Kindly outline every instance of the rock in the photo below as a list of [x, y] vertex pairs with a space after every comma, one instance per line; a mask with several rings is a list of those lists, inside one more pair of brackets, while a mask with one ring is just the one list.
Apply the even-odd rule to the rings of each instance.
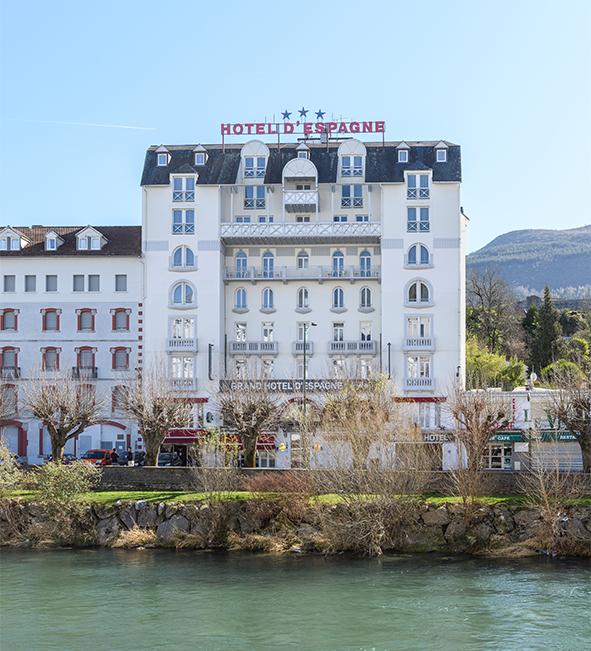
[[135, 504], [136, 511], [137, 510], [141, 510], [146, 507], [147, 503], [147, 501], [145, 500], [137, 500]]
[[429, 526], [434, 525], [444, 526], [449, 524], [450, 518], [446, 508], [443, 506], [436, 509], [430, 509], [422, 513], [422, 519], [425, 524]]
[[521, 527], [528, 528], [532, 526], [533, 524], [538, 522], [541, 518], [540, 512], [536, 510], [532, 509], [523, 509], [518, 511], [514, 515], [514, 521], [516, 525]]
[[106, 545], [113, 541], [119, 534], [121, 530], [121, 524], [117, 516], [113, 514], [113, 516], [99, 520], [97, 527], [97, 540], [100, 545]]
[[158, 504], [157, 509], [157, 515], [160, 516], [164, 516], [166, 509], [166, 504], [161, 502], [161, 503]]
[[128, 507], [120, 512], [119, 517], [121, 521], [127, 529], [132, 529], [136, 524], [136, 510], [132, 507]]
[[459, 519], [453, 519], [447, 527], [444, 534], [445, 540], [451, 543], [456, 542], [464, 537], [466, 533], [466, 525], [464, 521]]
[[158, 538], [163, 541], [170, 542], [178, 532], [188, 532], [190, 525], [189, 520], [185, 517], [181, 515], [173, 515], [170, 519], [163, 521], [157, 528], [156, 533]]
[[146, 504], [145, 507], [140, 510], [137, 515], [137, 525], [141, 527], [153, 528], [156, 526], [158, 517], [157, 516], [157, 510], [154, 504]]
[[446, 540], [443, 534], [442, 525], [437, 525], [426, 526], [410, 527], [404, 531], [404, 539], [401, 544], [403, 551], [408, 552], [436, 552], [444, 549], [446, 545]]
[[293, 545], [288, 549], [289, 553], [296, 554], [302, 554], [303, 552], [303, 548], [297, 545]]
[[494, 527], [498, 533], [505, 533], [509, 532], [513, 530], [515, 526], [511, 512], [507, 508], [503, 507], [496, 507], [494, 510]]
[[106, 519], [110, 518], [118, 513], [119, 509], [119, 505], [114, 503], [105, 505], [97, 504], [94, 505], [94, 512], [96, 516], [100, 519]]
[[490, 539], [494, 529], [484, 522], [479, 524], [471, 530], [471, 532], [477, 542], [481, 544], [486, 544]]

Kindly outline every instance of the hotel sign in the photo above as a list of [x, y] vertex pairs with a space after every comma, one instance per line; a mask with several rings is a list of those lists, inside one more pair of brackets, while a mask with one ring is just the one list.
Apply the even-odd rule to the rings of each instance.
[[385, 121], [329, 121], [303, 122], [299, 120], [293, 122], [286, 120], [282, 122], [221, 123], [220, 127], [222, 136], [235, 135], [264, 135], [301, 134], [308, 135], [328, 133], [333, 134], [385, 133]]
[[[220, 380], [220, 391], [239, 391], [243, 389], [250, 390], [263, 390], [275, 393], [298, 393], [303, 391], [304, 381], [297, 379], [273, 379], [269, 380]], [[313, 393], [327, 393], [339, 391], [343, 389], [345, 385], [353, 383], [361, 386], [368, 383], [362, 380], [317, 379], [306, 380], [306, 391]]]

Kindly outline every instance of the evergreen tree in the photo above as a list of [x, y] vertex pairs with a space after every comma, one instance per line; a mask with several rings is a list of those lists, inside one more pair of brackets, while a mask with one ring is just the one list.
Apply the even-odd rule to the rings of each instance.
[[533, 343], [535, 336], [536, 329], [538, 325], [538, 317], [539, 319], [538, 308], [533, 302], [527, 310], [521, 323], [524, 333], [524, 337], [529, 359], [529, 366], [532, 367], [532, 353]]
[[539, 373], [547, 366], [558, 358], [562, 342], [561, 337], [562, 332], [559, 320], [560, 316], [558, 310], [554, 307], [548, 285], [544, 290], [543, 301], [538, 313], [537, 323], [534, 332], [531, 349], [531, 365], [534, 370]]

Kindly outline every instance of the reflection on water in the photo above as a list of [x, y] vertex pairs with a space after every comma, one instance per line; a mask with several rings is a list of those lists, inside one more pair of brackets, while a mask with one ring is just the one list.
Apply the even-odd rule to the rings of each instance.
[[0, 647], [3, 651], [80, 649], [98, 651], [124, 650], [311, 649], [381, 650], [392, 649], [424, 651], [561, 649], [571, 651], [591, 648], [591, 564], [585, 561], [524, 560], [507, 562], [423, 555], [386, 557], [378, 560], [312, 557], [283, 557], [185, 552], [179, 553], [160, 550], [124, 551], [4, 552], [0, 563]]

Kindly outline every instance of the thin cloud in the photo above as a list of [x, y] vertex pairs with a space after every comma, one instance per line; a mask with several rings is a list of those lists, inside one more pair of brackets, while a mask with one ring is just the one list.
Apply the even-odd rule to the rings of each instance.
[[129, 130], [153, 131], [157, 128], [131, 125], [108, 124], [96, 123], [76, 122], [64, 121], [42, 120], [24, 120], [27, 122], [34, 123], [63, 125], [96, 128], [126, 129]]

